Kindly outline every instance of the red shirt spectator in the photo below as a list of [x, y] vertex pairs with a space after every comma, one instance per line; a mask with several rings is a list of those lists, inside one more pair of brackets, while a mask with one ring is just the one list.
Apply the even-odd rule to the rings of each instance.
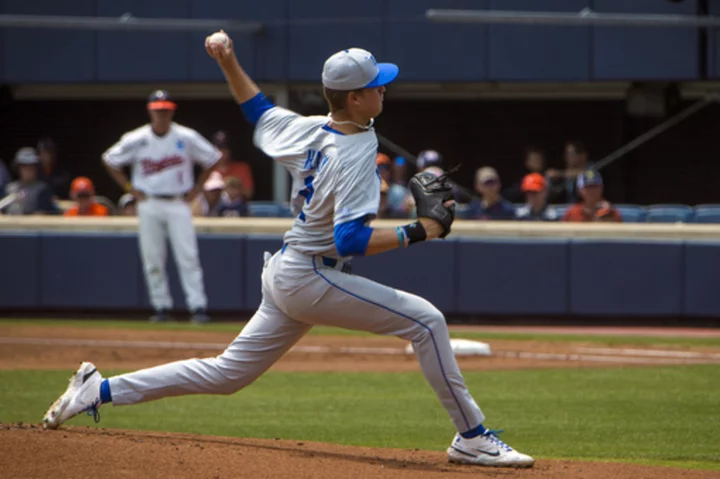
[[593, 170], [587, 170], [578, 176], [577, 183], [578, 192], [583, 201], [569, 208], [563, 219], [564, 221], [577, 222], [621, 222], [622, 218], [619, 212], [608, 202], [603, 197], [603, 183], [602, 178], [599, 173]]
[[220, 160], [216, 163], [215, 171], [219, 172], [223, 178], [234, 177], [239, 179], [243, 187], [243, 196], [247, 202], [254, 196], [254, 184], [251, 166], [246, 162], [232, 160], [232, 154], [229, 148], [226, 132], [218, 131], [213, 135], [212, 142], [222, 153]]

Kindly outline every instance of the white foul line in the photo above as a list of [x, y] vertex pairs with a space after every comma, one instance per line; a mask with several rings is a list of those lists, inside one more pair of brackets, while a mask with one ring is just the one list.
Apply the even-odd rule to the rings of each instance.
[[[505, 351], [493, 352], [494, 356], [506, 358], [567, 361], [645, 364], [695, 364], [720, 363], [720, 355], [688, 352], [636, 349], [614, 350], [610, 348], [579, 348], [587, 352], [593, 352], [597, 354], [576, 354], [542, 353], [515, 351]], [[87, 339], [39, 338], [0, 337], [0, 344], [20, 344], [54, 346], [77, 346], [150, 349], [198, 349], [223, 350], [227, 347], [226, 343], [173, 342], [161, 341], [135, 341]], [[405, 348], [336, 347], [318, 346], [295, 346], [290, 351], [295, 353], [326, 354], [394, 355], [407, 355]], [[652, 357], [633, 357], [621, 354], [625, 352], [640, 352]], [[674, 357], [667, 358], [668, 353], [673, 353]], [[688, 355], [679, 355], [684, 352]]]
[[578, 351], [582, 352], [598, 354], [623, 355], [636, 356], [670, 357], [691, 358], [720, 359], [720, 354], [685, 351], [665, 350], [643, 349], [630, 349], [608, 348], [577, 348]]

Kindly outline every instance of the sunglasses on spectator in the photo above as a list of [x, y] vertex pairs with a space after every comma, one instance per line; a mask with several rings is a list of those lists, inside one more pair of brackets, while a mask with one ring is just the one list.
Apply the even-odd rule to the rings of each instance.
[[483, 185], [487, 186], [491, 186], [495, 185], [499, 183], [499, 180], [497, 179], [489, 179], [482, 182], [480, 183]]

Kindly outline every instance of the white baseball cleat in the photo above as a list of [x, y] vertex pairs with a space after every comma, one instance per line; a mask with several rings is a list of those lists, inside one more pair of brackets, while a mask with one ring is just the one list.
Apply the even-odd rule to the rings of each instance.
[[524, 468], [531, 467], [534, 463], [534, 459], [529, 456], [518, 452], [503, 442], [495, 435], [493, 431], [488, 431], [473, 438], [467, 439], [457, 434], [447, 451], [450, 462], [468, 464], [472, 464], [495, 467], [509, 467]]
[[100, 386], [103, 378], [93, 363], [83, 362], [75, 373], [70, 377], [68, 388], [50, 407], [43, 417], [43, 427], [47, 429], [55, 429], [71, 418], [83, 412], [94, 415], [95, 422], [99, 422], [99, 416], [98, 409], [101, 403], [100, 396]]

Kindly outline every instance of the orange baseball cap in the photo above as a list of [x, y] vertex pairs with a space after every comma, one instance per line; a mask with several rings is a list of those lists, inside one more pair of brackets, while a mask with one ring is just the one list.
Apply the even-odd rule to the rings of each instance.
[[538, 173], [532, 173], [524, 176], [522, 183], [521, 188], [523, 192], [539, 192], [544, 190], [546, 186], [546, 182], [544, 177]]
[[70, 191], [72, 195], [83, 193], [88, 193], [94, 195], [95, 191], [94, 186], [92, 182], [89, 178], [85, 177], [77, 177], [72, 181]]
[[376, 166], [384, 166], [388, 167], [392, 165], [392, 162], [389, 156], [383, 153], [378, 153], [376, 159]]

